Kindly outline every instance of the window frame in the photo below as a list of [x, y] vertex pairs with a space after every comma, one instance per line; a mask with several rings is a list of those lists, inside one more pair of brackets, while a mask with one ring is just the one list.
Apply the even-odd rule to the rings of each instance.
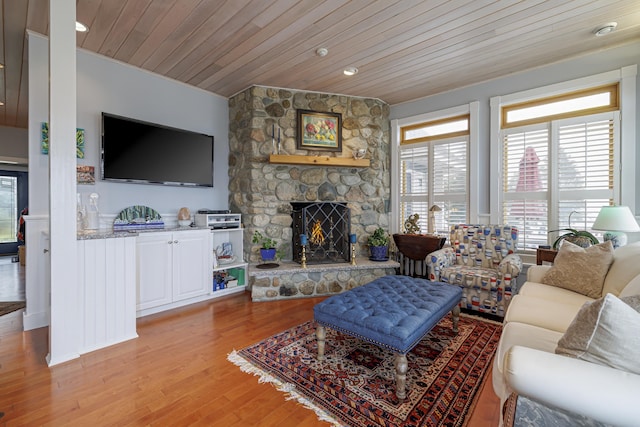
[[[524, 197], [527, 202], [545, 201], [547, 205], [544, 216], [547, 231], [567, 228], [566, 212], [562, 214], [562, 206], [575, 196], [575, 200], [604, 200], [596, 206], [609, 204], [616, 194], [620, 184], [618, 174], [613, 166], [619, 162], [620, 139], [619, 134], [619, 111], [611, 111], [586, 115], [577, 115], [573, 117], [561, 118], [529, 125], [505, 128], [501, 133], [502, 142], [507, 143], [511, 135], [539, 132], [546, 135], [545, 142], [546, 148], [544, 152], [538, 150], [537, 154], [546, 159], [546, 164], [540, 176], [546, 184], [539, 190], [528, 190], [507, 189], [506, 182], [509, 178], [503, 174], [502, 201], [502, 209], [509, 205], [509, 201], [517, 201]], [[562, 137], [561, 130], [577, 126], [581, 128], [584, 122], [590, 123], [589, 130], [608, 122], [609, 131], [606, 157], [600, 156], [600, 161], [604, 161], [609, 168], [608, 189], [595, 184], [577, 188], [561, 188], [561, 182], [563, 167], [567, 163], [561, 159], [561, 153], [577, 150], [576, 146]], [[573, 228], [590, 230], [590, 226], [595, 219], [595, 205], [591, 205], [591, 219], [582, 226]], [[548, 244], [557, 238], [557, 234], [545, 234], [544, 241], [536, 244]], [[513, 166], [519, 154], [512, 158], [509, 176], [513, 177], [516, 170]], [[515, 139], [514, 149], [535, 146], [528, 143], [522, 145]], [[521, 253], [532, 252], [535, 248], [525, 248], [523, 243], [520, 247]], [[504, 219], [500, 222], [509, 222], [513, 225], [522, 226], [517, 220], [509, 221]], [[508, 150], [506, 145], [503, 145], [503, 159], [507, 161], [504, 155]], [[585, 155], [584, 160], [588, 157], [587, 149], [578, 152]], [[594, 178], [593, 171], [588, 175]], [[506, 163], [503, 170], [507, 168]], [[503, 215], [507, 216], [503, 210]]]
[[[543, 123], [581, 116], [591, 115], [603, 112], [607, 112], [619, 110], [620, 106], [619, 99], [619, 83], [614, 83], [597, 87], [591, 87], [586, 89], [564, 93], [559, 95], [550, 96], [513, 104], [505, 105], [501, 106], [501, 128], [505, 129], [517, 127], [517, 128], [533, 124]], [[507, 118], [509, 112], [524, 108], [534, 107], [560, 101], [564, 101], [597, 94], [607, 92], [611, 95], [609, 105], [564, 113], [556, 114], [508, 123]]]
[[[434, 122], [442, 120], [448, 120], [458, 117], [468, 115], [469, 117], [467, 172], [467, 213], [469, 222], [477, 222], [479, 209], [479, 166], [480, 162], [479, 155], [479, 101], [473, 101], [471, 103], [400, 119], [392, 119], [391, 124], [391, 135], [392, 139], [391, 154], [391, 188], [390, 221], [389, 227], [391, 233], [401, 233], [401, 225], [406, 218], [400, 218], [400, 194], [401, 176], [400, 144], [402, 140], [401, 129], [427, 122]], [[448, 136], [439, 135], [437, 139], [443, 139]]]
[[[441, 138], [413, 143], [401, 144], [400, 167], [402, 167], [402, 150], [425, 149], [427, 160], [427, 187], [424, 192], [415, 191], [410, 193], [405, 193], [403, 188], [401, 188], [398, 202], [399, 212], [403, 212], [402, 203], [424, 203], [427, 210], [431, 206], [436, 205], [443, 207], [449, 202], [456, 204], [464, 203], [465, 207], [465, 218], [456, 223], [463, 223], [468, 222], [468, 210], [469, 160], [469, 136], [467, 131], [462, 136], [455, 132], [456, 136], [451, 133], [446, 134]], [[445, 193], [436, 189], [435, 185], [444, 182], [436, 178], [439, 169], [437, 165], [437, 153], [441, 153], [439, 147], [445, 147], [449, 151], [453, 145], [458, 146], [464, 143], [465, 192]], [[420, 223], [426, 226], [422, 230], [423, 234], [434, 230], [428, 230], [429, 212], [420, 212]], [[404, 220], [399, 224], [400, 231], [402, 231], [404, 221], [409, 216], [405, 213], [400, 217]], [[405, 170], [401, 168], [401, 174], [406, 174]], [[402, 176], [398, 176], [402, 185]]]
[[465, 115], [454, 116], [436, 120], [414, 124], [409, 126], [401, 126], [401, 135], [400, 146], [407, 145], [446, 139], [469, 135], [470, 130], [449, 132], [431, 136], [420, 137], [411, 139], [406, 139], [406, 133], [418, 129], [450, 123], [453, 123], [464, 119], [468, 120], [469, 128], [471, 119], [469, 114], [463, 114]]
[[[501, 111], [503, 107], [571, 93], [604, 86], [619, 84], [619, 95], [618, 99], [620, 123], [620, 140], [618, 150], [618, 157], [614, 165], [620, 184], [614, 197], [614, 203], [629, 206], [635, 214], [636, 196], [635, 170], [636, 152], [635, 142], [636, 136], [635, 128], [636, 124], [636, 86], [637, 64], [615, 70], [595, 75], [501, 96], [495, 96], [490, 99], [491, 115], [491, 170], [495, 172], [490, 175], [490, 218], [493, 223], [499, 222], [502, 216], [503, 196], [502, 186], [503, 180], [503, 150], [501, 137], [502, 125], [502, 115]], [[553, 121], [548, 116], [544, 121]], [[524, 126], [521, 121], [517, 127]], [[526, 257], [525, 262], [532, 261]]]

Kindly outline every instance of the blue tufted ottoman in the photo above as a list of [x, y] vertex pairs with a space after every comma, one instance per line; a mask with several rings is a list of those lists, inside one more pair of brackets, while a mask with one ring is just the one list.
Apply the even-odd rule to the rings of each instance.
[[326, 327], [341, 331], [395, 352], [396, 386], [396, 395], [401, 400], [406, 397], [406, 375], [408, 367], [406, 354], [451, 310], [453, 321], [453, 329], [456, 334], [462, 293], [460, 288], [443, 283], [405, 276], [383, 276], [365, 285], [331, 297], [314, 306], [314, 318], [318, 325], [316, 332], [318, 347], [318, 360], [324, 360]]

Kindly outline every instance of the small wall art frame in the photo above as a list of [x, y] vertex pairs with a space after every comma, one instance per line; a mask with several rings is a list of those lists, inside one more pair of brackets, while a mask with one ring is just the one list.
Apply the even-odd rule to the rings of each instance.
[[[85, 129], [76, 128], [76, 157], [82, 159], [84, 158], [85, 136]], [[41, 129], [41, 154], [49, 154], [49, 129], [48, 122], [42, 122]]]
[[342, 151], [342, 119], [341, 114], [329, 112], [320, 112], [298, 109], [297, 112], [297, 149], [310, 150], [336, 151], [338, 152]]
[[91, 185], [95, 184], [95, 166], [79, 165], [77, 167], [77, 184], [87, 185]]

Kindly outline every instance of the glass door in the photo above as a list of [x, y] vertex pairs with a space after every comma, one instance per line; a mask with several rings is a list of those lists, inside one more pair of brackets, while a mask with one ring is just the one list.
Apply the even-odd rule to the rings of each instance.
[[27, 206], [28, 198], [28, 184], [26, 172], [6, 171], [0, 170], [0, 255], [16, 254], [18, 245], [24, 243], [18, 241], [19, 222], [21, 213]]

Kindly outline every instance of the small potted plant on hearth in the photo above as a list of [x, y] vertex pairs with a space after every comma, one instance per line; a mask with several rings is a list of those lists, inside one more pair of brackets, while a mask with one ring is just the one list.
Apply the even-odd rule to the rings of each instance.
[[264, 236], [260, 231], [256, 230], [253, 235], [252, 239], [252, 243], [260, 245], [260, 252], [262, 260], [266, 262], [275, 260], [276, 256], [276, 251], [277, 243], [274, 239]]
[[387, 232], [379, 226], [368, 238], [368, 244], [370, 251], [370, 259], [373, 261], [384, 261], [388, 260], [388, 251], [390, 240], [390, 238]]

